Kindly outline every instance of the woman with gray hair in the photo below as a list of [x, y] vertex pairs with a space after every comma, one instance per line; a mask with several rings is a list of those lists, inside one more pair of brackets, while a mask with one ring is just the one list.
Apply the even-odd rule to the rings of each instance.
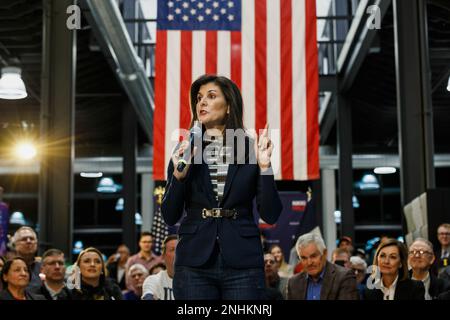
[[130, 267], [128, 272], [127, 277], [131, 282], [131, 289], [123, 295], [124, 300], [140, 300], [143, 290], [143, 285], [144, 281], [149, 274], [149, 271], [141, 264], [135, 264]]

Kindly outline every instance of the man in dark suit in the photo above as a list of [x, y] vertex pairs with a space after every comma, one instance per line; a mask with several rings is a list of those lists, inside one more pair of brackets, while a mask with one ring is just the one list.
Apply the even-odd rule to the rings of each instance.
[[287, 289], [287, 299], [294, 300], [359, 300], [359, 296], [355, 274], [350, 270], [337, 265], [334, 265], [327, 261], [327, 251], [323, 239], [315, 234], [310, 233], [300, 236], [296, 245], [299, 257], [303, 266], [303, 272], [295, 275], [289, 279]]

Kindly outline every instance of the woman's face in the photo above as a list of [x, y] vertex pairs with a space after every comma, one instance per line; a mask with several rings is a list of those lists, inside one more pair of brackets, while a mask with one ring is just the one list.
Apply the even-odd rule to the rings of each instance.
[[24, 261], [20, 260], [14, 260], [7, 274], [3, 275], [3, 279], [8, 283], [8, 286], [19, 288], [25, 288], [28, 286], [30, 278], [28, 277], [30, 276], [26, 265]]
[[401, 264], [400, 253], [398, 247], [394, 245], [390, 245], [381, 249], [377, 258], [377, 263], [380, 269], [381, 275], [387, 275], [396, 276], [399, 272], [399, 268], [401, 268]]
[[99, 278], [102, 272], [102, 261], [98, 254], [94, 252], [86, 252], [81, 258], [79, 267], [80, 269], [81, 274], [84, 278], [91, 279]]
[[220, 87], [212, 82], [210, 82], [201, 86], [197, 95], [197, 100], [196, 111], [198, 120], [208, 129], [215, 128], [220, 129], [224, 126], [227, 114], [229, 111], [229, 107], [226, 102], [225, 97]]
[[280, 263], [283, 259], [283, 255], [280, 247], [274, 247], [273, 249], [272, 247], [271, 253], [275, 258], [276, 262]]

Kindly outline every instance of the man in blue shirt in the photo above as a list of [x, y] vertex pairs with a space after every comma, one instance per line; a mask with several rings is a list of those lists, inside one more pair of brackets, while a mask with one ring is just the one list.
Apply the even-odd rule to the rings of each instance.
[[323, 239], [318, 234], [309, 233], [301, 236], [297, 241], [296, 246], [299, 257], [303, 267], [303, 272], [295, 275], [289, 279], [287, 290], [287, 299], [298, 300], [358, 300], [359, 297], [355, 275], [352, 271], [337, 265], [332, 264], [326, 260], [327, 252]]

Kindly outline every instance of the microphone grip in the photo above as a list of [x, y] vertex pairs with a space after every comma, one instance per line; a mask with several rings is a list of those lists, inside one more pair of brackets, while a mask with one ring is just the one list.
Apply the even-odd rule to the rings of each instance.
[[184, 159], [180, 159], [177, 164], [177, 171], [181, 173], [185, 168], [187, 164], [187, 163]]

